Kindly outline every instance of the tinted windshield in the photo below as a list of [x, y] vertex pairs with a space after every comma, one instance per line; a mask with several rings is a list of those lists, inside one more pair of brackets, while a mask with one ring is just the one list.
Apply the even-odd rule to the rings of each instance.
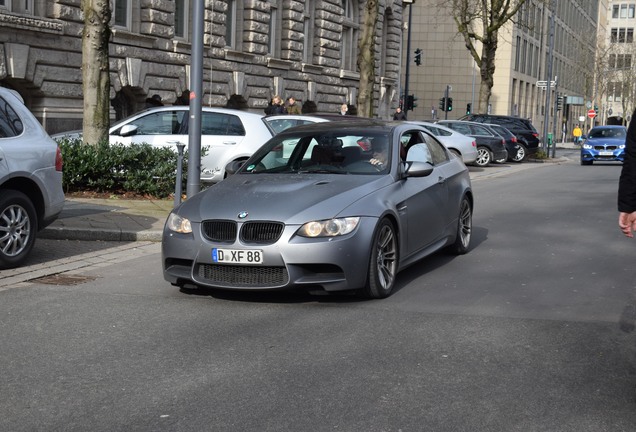
[[343, 133], [323, 131], [312, 133], [302, 133], [298, 135], [289, 135], [274, 138], [258, 151], [254, 155], [241, 169], [240, 173], [324, 173], [347, 174], [382, 174], [388, 172], [391, 155], [388, 136], [386, 133], [369, 134], [364, 131], [358, 131]]

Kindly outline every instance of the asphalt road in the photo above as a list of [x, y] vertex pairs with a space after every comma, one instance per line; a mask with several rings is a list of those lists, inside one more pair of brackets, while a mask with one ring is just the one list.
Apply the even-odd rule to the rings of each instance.
[[[291, 293], [259, 294], [204, 292], [185, 294], [162, 280], [157, 244], [141, 244], [135, 249], [116, 243], [82, 256], [114, 250], [119, 259], [78, 268], [60, 285], [31, 282], [0, 291], [0, 431], [551, 431], [634, 431], [636, 427], [636, 332], [632, 332], [636, 309], [633, 253], [636, 243], [621, 236], [616, 224], [616, 184], [620, 167], [612, 164], [582, 167], [574, 160], [568, 163], [503, 167], [473, 172], [476, 203], [472, 251], [463, 257], [436, 255], [400, 274], [397, 293], [385, 300], [363, 301], [348, 296], [316, 297]], [[90, 245], [38, 242], [51, 251], [73, 248], [79, 253]]]

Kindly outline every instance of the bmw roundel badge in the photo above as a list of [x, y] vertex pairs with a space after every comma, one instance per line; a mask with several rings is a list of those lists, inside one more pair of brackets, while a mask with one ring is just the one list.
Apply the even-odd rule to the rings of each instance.
[[244, 211], [243, 211], [239, 213], [238, 216], [239, 219], [243, 219], [247, 217], [248, 215], [248, 213]]

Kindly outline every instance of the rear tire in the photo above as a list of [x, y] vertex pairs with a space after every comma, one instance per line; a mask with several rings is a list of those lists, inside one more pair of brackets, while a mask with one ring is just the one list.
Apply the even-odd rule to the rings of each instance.
[[484, 167], [489, 165], [492, 161], [493, 157], [492, 152], [486, 147], [482, 146], [478, 146], [477, 148], [478, 154], [476, 161], [475, 159], [475, 164], [480, 167]]
[[38, 223], [35, 208], [31, 201], [26, 195], [21, 192], [13, 190], [3, 190], [0, 200], [0, 268], [12, 268], [21, 265], [28, 256], [34, 246], [37, 230], [38, 232]]
[[367, 283], [363, 291], [366, 297], [375, 299], [386, 298], [393, 292], [398, 265], [398, 243], [394, 225], [387, 219], [383, 219], [378, 224], [375, 231], [370, 257]]
[[527, 156], [527, 151], [526, 147], [522, 144], [520, 144], [519, 147], [517, 154], [512, 156], [511, 159], [512, 162], [520, 163], [520, 162], [524, 161]]

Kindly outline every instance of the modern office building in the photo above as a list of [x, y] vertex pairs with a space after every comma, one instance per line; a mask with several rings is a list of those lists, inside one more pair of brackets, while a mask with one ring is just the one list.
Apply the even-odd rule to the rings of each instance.
[[[547, 6], [543, 1], [528, 0], [517, 14], [499, 33], [494, 80], [488, 111], [492, 114], [517, 116], [529, 118], [541, 133], [546, 116], [546, 89], [541, 87], [541, 81], [556, 81], [551, 89], [550, 106], [547, 110], [548, 131], [557, 130], [557, 138], [563, 128], [568, 130], [571, 124], [587, 112], [586, 103], [594, 101], [594, 66], [597, 43], [597, 31], [604, 12], [606, 0], [558, 0]], [[409, 92], [416, 97], [417, 107], [409, 115], [409, 119], [458, 118], [466, 114], [467, 109], [477, 110], [480, 79], [478, 68], [467, 50], [450, 12], [440, 13], [437, 0], [417, 0], [412, 4], [411, 49], [410, 57], [412, 62], [414, 50], [422, 49], [421, 66], [410, 64]], [[453, 99], [453, 112], [441, 112], [437, 104], [448, 85]], [[563, 110], [555, 111], [556, 96], [565, 96]], [[555, 8], [555, 13], [551, 12], [550, 6]], [[550, 25], [554, 15], [554, 26]], [[550, 75], [550, 57], [552, 62]]]
[[[300, 103], [313, 100], [320, 111], [337, 112], [342, 102], [355, 105], [359, 88], [359, 74], [357, 63], [358, 38], [362, 31], [365, 1], [359, 0], [204, 0], [203, 105], [224, 106], [231, 95], [238, 94], [246, 99], [250, 110], [262, 112], [273, 95], [294, 96]], [[80, 0], [0, 0], [0, 85], [15, 89], [21, 94], [27, 105], [50, 133], [81, 127], [82, 109], [81, 41], [83, 24]], [[143, 108], [147, 99], [156, 94], [167, 104], [173, 104], [190, 83], [192, 8], [195, 0], [111, 0], [112, 10], [110, 49], [110, 66], [112, 119], [123, 118]], [[400, 83], [403, 3], [398, 0], [380, 0], [375, 40], [375, 112], [377, 117], [388, 118], [396, 105]]]
[[607, 3], [605, 29], [601, 33], [601, 48], [599, 52], [598, 89], [600, 109], [599, 116], [603, 124], [621, 124], [630, 121], [636, 102], [636, 72], [634, 59], [636, 58], [636, 46], [634, 38], [634, 31], [636, 27], [636, 2], [608, 0]]

